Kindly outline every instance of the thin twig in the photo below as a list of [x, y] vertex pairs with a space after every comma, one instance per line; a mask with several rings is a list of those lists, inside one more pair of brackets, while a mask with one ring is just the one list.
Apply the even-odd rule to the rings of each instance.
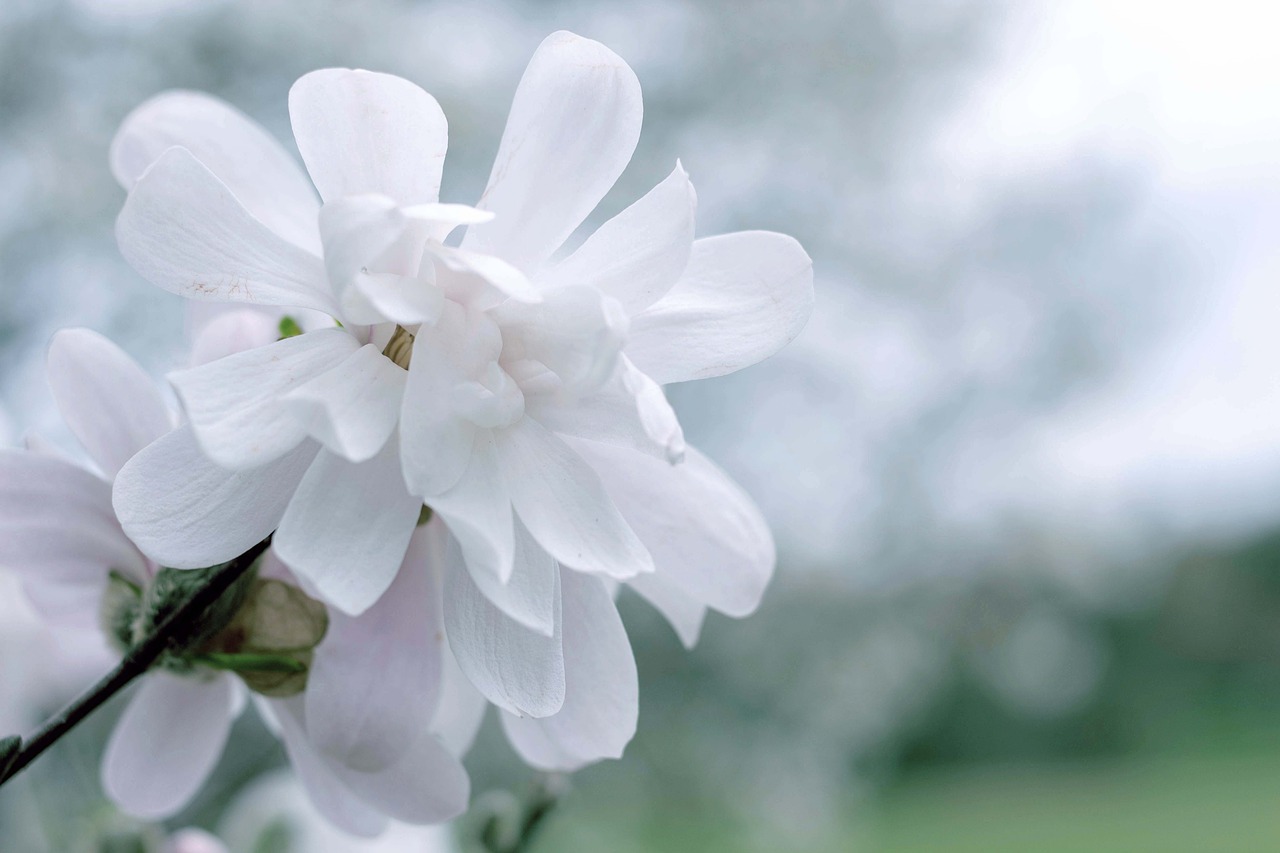
[[[20, 749], [8, 759], [8, 768], [0, 766], [0, 785], [4, 784], [133, 680], [146, 672], [165, 651], [169, 649], [196, 620], [198, 616], [220, 598], [253, 564], [270, 545], [270, 536], [218, 569], [204, 586], [200, 587], [182, 604], [176, 608], [140, 643], [132, 648], [115, 668], [91, 688], [50, 719], [31, 737], [22, 741]], [[5, 764], [4, 756], [0, 754], [0, 765]]]

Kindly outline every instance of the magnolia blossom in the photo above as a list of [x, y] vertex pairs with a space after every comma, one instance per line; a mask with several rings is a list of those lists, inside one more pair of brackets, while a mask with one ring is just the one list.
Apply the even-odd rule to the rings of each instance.
[[[138, 453], [116, 479], [115, 508], [132, 539], [167, 566], [198, 567], [232, 558], [274, 529], [278, 556], [316, 593], [348, 615], [365, 613], [408, 573], [443, 572], [443, 622], [457, 664], [480, 692], [503, 711], [507, 735], [530, 764], [563, 770], [621, 752], [634, 732], [637, 698], [635, 662], [611, 596], [611, 584], [624, 581], [661, 610], [691, 645], [708, 607], [739, 617], [754, 610], [775, 566], [773, 540], [755, 505], [722, 471], [686, 443], [660, 385], [726, 374], [771, 355], [799, 332], [812, 306], [812, 263], [794, 239], [760, 231], [694, 240], [695, 193], [682, 167], [568, 253], [561, 249], [625, 169], [637, 142], [642, 114], [639, 83], [624, 61], [598, 43], [557, 32], [540, 45], [519, 85], [487, 188], [475, 207], [438, 201], [448, 125], [434, 98], [407, 81], [384, 74], [330, 68], [301, 77], [288, 97], [295, 139], [312, 184], [278, 143], [232, 107], [186, 91], [161, 95], [131, 113], [113, 145], [113, 170], [130, 193], [116, 226], [122, 253], [146, 279], [191, 299], [320, 312], [335, 323], [169, 375], [191, 423]], [[396, 749], [404, 727], [379, 727], [382, 752]], [[191, 471], [211, 471], [210, 459], [224, 476], [194, 481]], [[424, 555], [406, 557], [416, 536], [423, 540]], [[424, 502], [434, 517], [420, 529]]]
[[[357, 834], [377, 834], [391, 817], [414, 823], [438, 822], [464, 811], [470, 785], [454, 753], [428, 730], [448, 674], [431, 604], [439, 595], [424, 587], [430, 576], [405, 571], [396, 591], [361, 619], [336, 614], [329, 618], [328, 634], [310, 659], [304, 692], [286, 675], [235, 668], [236, 657], [210, 642], [211, 653], [148, 672], [116, 727], [104, 755], [103, 782], [108, 795], [130, 814], [149, 819], [170, 816], [190, 800], [219, 759], [232, 723], [246, 705], [245, 683], [276, 698], [257, 697], [264, 714], [276, 722], [304, 785], [332, 821]], [[172, 433], [175, 421], [156, 388], [137, 364], [103, 337], [83, 329], [58, 332], [49, 348], [49, 386], [68, 426], [98, 469], [93, 472], [34, 442], [39, 450], [0, 450], [0, 566], [15, 571], [38, 613], [61, 631], [77, 633], [102, 630], [121, 647], [141, 613], [136, 605], [157, 590], [164, 572], [126, 537], [111, 508], [111, 481], [123, 464], [141, 448]], [[403, 750], [393, 755], [370, 748], [358, 729], [345, 732], [346, 751], [321, 753], [305, 703], [312, 697], [346, 696], [360, 690], [382, 700], [373, 707], [412, 707], [415, 718]], [[273, 635], [289, 646], [297, 643], [287, 608], [297, 582], [275, 556], [268, 553], [234, 622], [238, 641], [269, 649]], [[465, 752], [472, 730], [441, 718], [455, 749]], [[366, 689], [371, 670], [395, 678], [374, 691]], [[227, 476], [206, 462], [208, 475]], [[192, 469], [196, 484], [210, 481]], [[256, 605], [257, 621], [243, 615]], [[119, 609], [133, 596], [134, 609]]]

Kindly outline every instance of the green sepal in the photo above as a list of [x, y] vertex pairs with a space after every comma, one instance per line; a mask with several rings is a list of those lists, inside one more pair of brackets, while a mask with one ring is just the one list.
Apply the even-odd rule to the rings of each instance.
[[278, 324], [279, 340], [281, 340], [303, 334], [303, 330], [294, 318], [289, 315], [283, 315]]

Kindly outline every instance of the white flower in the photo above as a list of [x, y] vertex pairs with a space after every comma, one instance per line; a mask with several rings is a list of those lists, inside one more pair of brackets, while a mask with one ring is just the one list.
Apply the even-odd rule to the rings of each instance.
[[[641, 93], [633, 71], [603, 45], [558, 32], [540, 46], [519, 85], [487, 189], [476, 208], [440, 204], [437, 197], [448, 128], [434, 99], [405, 80], [370, 72], [330, 70], [304, 76], [289, 95], [295, 137], [323, 208], [284, 150], [238, 112], [205, 96], [171, 92], [143, 105], [125, 122], [113, 150], [114, 172], [131, 191], [116, 228], [123, 254], [151, 282], [191, 298], [319, 310], [343, 321], [341, 328], [319, 329], [171, 376], [193, 426], [139, 453], [117, 480], [115, 506], [134, 540], [169, 565], [198, 566], [231, 558], [274, 528], [281, 558], [335, 606], [359, 614], [378, 600], [400, 569], [424, 500], [440, 518], [426, 528], [446, 569], [444, 619], [459, 665], [485, 697], [506, 711], [506, 730], [527, 760], [542, 767], [571, 767], [620, 752], [635, 730], [635, 665], [606, 581], [624, 580], [657, 606], [692, 644], [708, 607], [739, 616], [753, 611], [774, 568], [773, 540], [754, 505], [721, 471], [685, 443], [660, 385], [725, 374], [768, 357], [798, 333], [812, 308], [811, 262], [794, 239], [751, 231], [693, 240], [695, 194], [682, 167], [563, 258], [556, 255], [628, 165], [641, 128]], [[189, 478], [202, 452], [235, 473], [236, 487], [219, 491]], [[458, 249], [442, 241], [453, 224], [469, 226]]]
[[[265, 711], [286, 720], [283, 737], [304, 782], [327, 805], [337, 804], [330, 817], [349, 831], [373, 834], [387, 823], [388, 816], [419, 824], [449, 819], [465, 809], [470, 784], [455, 755], [424, 727], [441, 701], [446, 657], [437, 633], [441, 617], [425, 618], [422, 603], [438, 597], [421, 587], [422, 573], [405, 572], [398, 591], [361, 619], [334, 614], [327, 639], [314, 651], [305, 693], [290, 699], [260, 699]], [[58, 629], [79, 632], [114, 629], [112, 597], [154, 585], [160, 569], [125, 536], [111, 508], [111, 479], [130, 455], [173, 430], [172, 415], [141, 367], [103, 337], [84, 329], [59, 331], [49, 346], [48, 381], [65, 420], [101, 473], [95, 473], [51, 453], [0, 449], [0, 567], [14, 571], [40, 614]], [[195, 794], [219, 758], [231, 726], [245, 705], [245, 689], [232, 674], [197, 664], [177, 672], [157, 667], [145, 676], [112, 735], [104, 757], [103, 780], [107, 793], [126, 811], [143, 818], [163, 818], [176, 812]], [[389, 728], [404, 750], [393, 755], [363, 732], [371, 726]], [[286, 568], [269, 553], [258, 576], [294, 583]], [[201, 470], [188, 471], [202, 483], [233, 477], [205, 461]], [[396, 707], [413, 705], [413, 720], [394, 719]], [[336, 722], [356, 726], [335, 736], [323, 730]], [[458, 727], [443, 716], [457, 713], [454, 706], [442, 710], [442, 726]], [[358, 713], [349, 710], [357, 690], [364, 707]], [[387, 679], [371, 689], [370, 671], [378, 672]], [[308, 705], [317, 706], [310, 727], [303, 723]], [[342, 751], [323, 749], [341, 737]]]

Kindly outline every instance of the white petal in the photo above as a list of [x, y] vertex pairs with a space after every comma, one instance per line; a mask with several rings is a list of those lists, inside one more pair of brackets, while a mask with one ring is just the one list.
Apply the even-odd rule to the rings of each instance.
[[487, 188], [478, 206], [498, 214], [494, 222], [470, 229], [462, 246], [499, 257], [530, 273], [558, 249], [610, 189], [631, 158], [641, 129], [642, 106], [639, 82], [623, 60], [600, 44], [561, 30], [545, 39], [531, 60], [519, 84]]
[[186, 828], [168, 837], [160, 849], [160, 853], [230, 853], [224, 844], [216, 837], [202, 830], [191, 828]]
[[687, 649], [695, 648], [708, 610], [704, 605], [676, 589], [660, 573], [656, 573], [641, 575], [627, 581], [627, 585], [647, 601], [665, 617]]
[[131, 456], [172, 428], [172, 418], [155, 385], [138, 364], [114, 344], [99, 334], [86, 329], [64, 329], [54, 335], [48, 351], [48, 377], [53, 396], [69, 428], [109, 480]]
[[131, 459], [117, 475], [113, 493], [114, 509], [130, 539], [160, 564], [178, 568], [201, 568], [225, 562], [241, 554], [276, 528], [294, 491], [317, 452], [317, 445], [309, 441], [267, 465], [241, 472], [228, 471], [214, 464], [201, 452], [189, 426], [181, 427], [158, 440]]
[[[430, 247], [431, 253], [443, 263], [448, 269], [473, 276], [490, 286], [502, 297], [508, 297], [521, 302], [536, 302], [541, 300], [541, 294], [529, 279], [520, 270], [498, 257], [469, 250], [438, 245]], [[464, 302], [477, 301], [475, 293], [483, 293], [484, 288], [467, 288], [470, 299], [459, 300]]]
[[632, 318], [626, 353], [639, 368], [661, 384], [720, 376], [756, 363], [778, 351], [801, 331], [813, 308], [812, 261], [797, 242], [786, 235], [752, 230], [696, 240], [685, 273], [665, 297]]
[[503, 713], [502, 724], [514, 747], [529, 764], [542, 769], [570, 771], [603, 758], [619, 758], [635, 733], [638, 713], [638, 677], [630, 644], [614, 603], [601, 579], [569, 571], [562, 573], [563, 620], [566, 692], [563, 708], [555, 715], [544, 719], [522, 719]]
[[513, 516], [504, 477], [496, 456], [491, 431], [485, 430], [478, 433], [467, 469], [457, 483], [445, 493], [430, 499], [430, 505], [446, 524], [458, 543], [470, 569], [477, 577], [484, 575], [504, 583], [511, 577], [514, 559]]
[[696, 205], [696, 195], [684, 169], [678, 163], [674, 171], [651, 191], [598, 229], [574, 253], [539, 276], [540, 286], [590, 285], [615, 298], [631, 313], [639, 311], [656, 301], [671, 289], [687, 265], [693, 242]]
[[590, 392], [606, 382], [615, 373], [626, 338], [629, 322], [625, 311], [618, 302], [594, 289], [582, 286], [567, 286], [552, 290], [539, 304], [524, 304], [510, 300], [488, 312], [502, 328], [504, 363], [521, 358], [539, 362], [559, 377], [566, 395], [574, 396]]
[[0, 567], [15, 572], [30, 589], [46, 584], [101, 591], [111, 568], [136, 578], [146, 578], [146, 560], [123, 533], [111, 507], [111, 486], [95, 475], [61, 459], [27, 451], [0, 449]]
[[559, 562], [567, 566], [620, 579], [653, 570], [653, 562], [645, 548], [614, 505], [595, 472], [569, 446], [528, 417], [498, 435], [498, 451], [516, 512], [536, 541]]
[[116, 223], [116, 237], [123, 256], [143, 277], [165, 290], [197, 300], [313, 308], [333, 315], [337, 311], [319, 258], [273, 232], [244, 208], [230, 189], [184, 148], [170, 148], [142, 175], [128, 196]]
[[405, 490], [397, 443], [393, 440], [377, 455], [364, 463], [351, 463], [327, 451], [321, 451], [301, 482], [277, 529], [274, 544], [278, 555], [294, 572], [312, 584], [329, 603], [354, 616], [363, 613], [384, 593], [395, 577], [404, 558], [423, 503]]
[[560, 435], [613, 444], [649, 454], [673, 463], [682, 460], [686, 445], [680, 425], [660, 386], [638, 370], [624, 356], [611, 380], [594, 392], [575, 400], [563, 401], [557, 393], [526, 395], [527, 412], [544, 426]]
[[320, 750], [343, 765], [366, 771], [377, 771], [392, 765], [425, 729], [434, 712], [439, 698], [443, 636], [442, 614], [436, 604], [439, 592], [433, 589], [426, 530], [421, 530], [414, 536], [395, 580], [378, 602], [356, 618], [331, 609], [328, 632], [316, 652], [305, 691], [306, 716], [311, 737]]
[[286, 393], [283, 398], [284, 405], [311, 435], [331, 451], [354, 463], [370, 459], [383, 447], [394, 432], [398, 420], [407, 373], [380, 353], [379, 348], [371, 344], [361, 347], [336, 366]]
[[287, 700], [258, 702], [258, 708], [269, 728], [277, 727], [294, 771], [316, 810], [337, 827], [357, 837], [373, 837], [384, 831], [388, 823], [386, 815], [360, 798], [339, 780], [331, 762], [318, 753], [308, 738], [304, 725], [305, 717], [303, 696]]
[[[259, 309], [240, 309], [223, 312], [205, 322], [194, 332], [190, 360], [191, 366], [200, 366], [230, 355], [272, 343], [279, 339], [279, 319]], [[199, 303], [187, 303], [194, 306]]]
[[473, 565], [468, 565], [472, 579], [487, 598], [505, 614], [522, 625], [546, 637], [554, 636], [557, 564], [555, 560], [538, 545], [517, 519], [515, 524], [513, 572], [505, 582], [489, 571], [479, 570]]
[[149, 99], [127, 116], [112, 143], [110, 157], [112, 172], [125, 189], [130, 191], [139, 177], [168, 149], [177, 145], [188, 150], [230, 189], [250, 213], [278, 235], [303, 248], [318, 253], [316, 218], [320, 206], [306, 175], [285, 148], [262, 127], [229, 104], [205, 94], [188, 91], [169, 91]]
[[455, 544], [449, 550], [445, 583], [445, 622], [450, 644], [459, 666], [479, 691], [494, 704], [513, 713], [540, 717], [552, 715], [562, 706], [565, 693], [564, 659], [561, 646], [559, 572], [556, 572], [554, 635], [549, 638], [522, 626], [501, 612], [477, 587]]
[[[463, 309], [450, 301], [435, 326], [420, 329], [415, 339], [401, 413], [401, 437], [405, 479], [412, 491], [429, 499], [450, 489], [459, 479], [468, 466], [477, 430], [473, 422], [460, 416], [450, 403], [455, 387], [471, 379], [482, 361], [496, 359], [501, 349], [501, 338], [496, 329], [477, 329]], [[488, 352], [472, 353], [478, 346]]]
[[619, 510], [650, 550], [659, 576], [672, 587], [699, 602], [732, 616], [746, 616], [755, 610], [772, 575], [776, 560], [775, 546], [766, 522], [749, 496], [721, 470], [692, 447], [681, 464], [673, 466], [638, 453], [598, 443], [575, 441], [573, 445], [599, 474]]
[[176, 390], [204, 451], [217, 463], [231, 469], [245, 469], [271, 462], [298, 445], [307, 435], [307, 423], [294, 415], [291, 404], [284, 399], [286, 393], [337, 366], [360, 348], [360, 343], [342, 329], [323, 329], [287, 338], [266, 346], [238, 353], [208, 364], [168, 374], [168, 379]]
[[160, 819], [175, 813], [195, 795], [219, 759], [231, 726], [234, 700], [231, 677], [223, 675], [209, 681], [178, 677], [164, 672], [149, 673], [114, 729], [103, 759], [102, 780], [107, 794], [125, 812], [144, 819]]
[[356, 194], [381, 193], [404, 205], [437, 202], [448, 137], [447, 120], [435, 99], [413, 83], [392, 75], [361, 70], [325, 69], [306, 74], [295, 83], [289, 94], [289, 110], [295, 138], [312, 179], [325, 202]]

